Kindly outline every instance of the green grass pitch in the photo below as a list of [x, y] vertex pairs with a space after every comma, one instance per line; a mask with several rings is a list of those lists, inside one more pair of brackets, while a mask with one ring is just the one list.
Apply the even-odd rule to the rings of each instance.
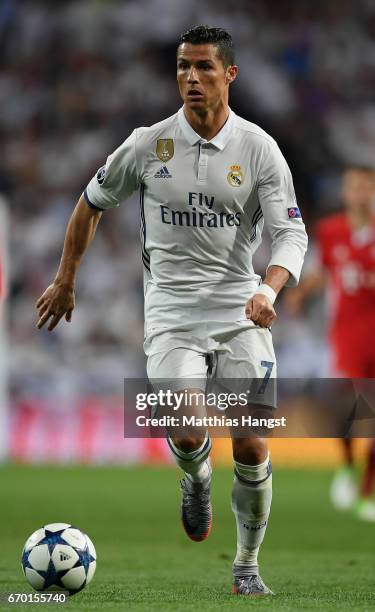
[[[375, 609], [375, 525], [359, 523], [349, 514], [338, 514], [331, 509], [327, 496], [331, 473], [317, 470], [274, 470], [274, 498], [272, 515], [260, 559], [263, 579], [277, 594], [276, 598], [254, 599], [230, 595], [231, 566], [235, 542], [234, 519], [230, 509], [231, 469], [215, 469], [213, 485], [214, 525], [209, 541], [193, 544], [183, 533], [179, 517], [178, 473], [176, 469], [143, 467], [139, 468], [34, 467], [2, 466], [0, 470], [0, 592], [25, 592], [30, 590], [20, 570], [20, 556], [23, 544], [32, 531], [49, 522], [70, 522], [88, 533], [96, 545], [98, 556], [97, 572], [91, 585], [62, 608], [71, 611], [174, 611], [182, 611], [274, 610], [365, 611]], [[52, 609], [45, 605], [4, 606], [0, 609], [31, 610]]]

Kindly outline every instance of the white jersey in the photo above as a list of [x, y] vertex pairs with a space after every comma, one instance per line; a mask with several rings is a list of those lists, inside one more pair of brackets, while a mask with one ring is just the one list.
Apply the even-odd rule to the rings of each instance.
[[259, 127], [237, 116], [231, 110], [226, 124], [212, 140], [206, 141], [192, 129], [182, 108], [176, 114], [150, 127], [136, 129], [114, 153], [108, 157], [106, 163], [91, 180], [84, 194], [89, 205], [104, 210], [118, 205], [140, 187], [142, 257], [144, 266], [146, 330], [179, 327], [178, 323], [245, 320], [245, 303], [256, 290], [261, 278], [253, 271], [252, 256], [260, 243], [263, 226], [267, 226], [272, 242], [272, 255], [269, 264], [282, 266], [291, 273], [288, 284], [293, 287], [298, 281], [307, 245], [306, 231], [295, 198], [291, 173], [275, 141]]

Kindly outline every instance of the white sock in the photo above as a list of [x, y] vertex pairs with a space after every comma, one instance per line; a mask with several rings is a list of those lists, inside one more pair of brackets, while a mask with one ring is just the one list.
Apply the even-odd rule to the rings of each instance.
[[245, 577], [253, 574], [258, 573], [258, 552], [265, 535], [270, 509], [272, 497], [272, 467], [268, 456], [264, 462], [255, 466], [249, 466], [235, 462], [235, 472], [232, 495], [232, 509], [235, 515], [237, 527], [237, 552], [233, 566], [233, 572], [235, 576]]
[[205, 439], [202, 445], [197, 449], [191, 452], [185, 452], [177, 448], [174, 444], [171, 438], [167, 438], [168, 444], [174, 456], [177, 463], [185, 473], [190, 480], [194, 482], [202, 483], [210, 480], [211, 476], [211, 465], [208, 456], [211, 449], [211, 441], [207, 432]]

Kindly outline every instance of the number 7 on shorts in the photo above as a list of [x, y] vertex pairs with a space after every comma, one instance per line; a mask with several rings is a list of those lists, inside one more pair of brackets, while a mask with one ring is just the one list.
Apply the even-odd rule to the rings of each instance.
[[266, 371], [262, 382], [258, 390], [258, 394], [264, 394], [267, 384], [271, 375], [272, 370], [274, 365], [274, 362], [266, 361], [262, 360], [261, 362], [261, 366], [267, 369], [266, 370]]

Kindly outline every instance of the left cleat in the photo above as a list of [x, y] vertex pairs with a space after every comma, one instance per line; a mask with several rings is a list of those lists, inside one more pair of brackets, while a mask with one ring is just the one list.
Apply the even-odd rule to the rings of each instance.
[[234, 583], [232, 587], [232, 593], [237, 595], [254, 596], [252, 597], [261, 596], [273, 596], [274, 594], [264, 583], [259, 575], [255, 574], [244, 578], [238, 577], [234, 577]]

